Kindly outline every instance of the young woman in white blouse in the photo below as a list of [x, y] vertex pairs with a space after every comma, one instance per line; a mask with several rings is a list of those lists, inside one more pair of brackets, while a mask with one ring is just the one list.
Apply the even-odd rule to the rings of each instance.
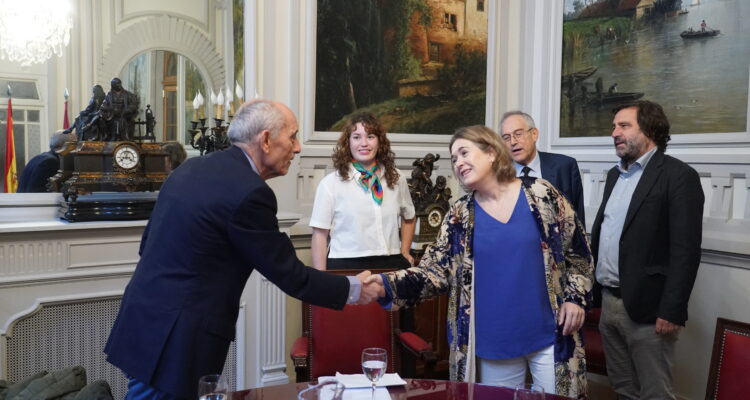
[[[332, 155], [333, 163], [336, 170], [325, 177], [318, 186], [310, 223], [313, 229], [312, 250], [313, 266], [319, 270], [340, 269], [405, 268], [414, 264], [409, 252], [415, 229], [415, 211], [404, 175], [395, 168], [394, 156], [384, 129], [373, 115], [366, 113], [353, 116], [345, 126]], [[329, 251], [327, 244], [329, 233], [331, 238]]]

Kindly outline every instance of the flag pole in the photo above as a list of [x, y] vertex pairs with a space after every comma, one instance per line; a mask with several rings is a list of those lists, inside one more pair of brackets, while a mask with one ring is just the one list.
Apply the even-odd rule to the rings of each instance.
[[13, 131], [12, 106], [11, 95], [12, 97], [12, 91], [10, 86], [8, 83], [7, 90], [8, 104], [7, 108], [6, 127], [6, 147], [4, 167], [4, 191], [7, 193], [15, 193], [17, 189], [17, 174], [15, 150]]
[[64, 112], [63, 125], [63, 129], [68, 129], [70, 126], [69, 118], [68, 113], [68, 105], [69, 93], [67, 88], [65, 88], [64, 95]]

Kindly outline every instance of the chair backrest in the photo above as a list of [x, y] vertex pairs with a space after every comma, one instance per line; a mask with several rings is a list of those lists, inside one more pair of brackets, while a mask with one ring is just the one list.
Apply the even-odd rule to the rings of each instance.
[[722, 400], [746, 398], [750, 392], [750, 379], [748, 379], [748, 371], [750, 371], [750, 324], [721, 318], [717, 318], [717, 323], [712, 356], [706, 393], [706, 399], [715, 399]]
[[384, 310], [376, 301], [366, 306], [348, 305], [342, 310], [338, 311], [315, 306], [305, 305], [308, 314], [306, 323], [309, 340], [309, 351], [310, 379], [314, 379], [320, 376], [332, 376], [337, 372], [350, 374], [357, 373], [362, 373], [361, 362], [361, 353], [364, 348], [373, 347], [378, 347], [386, 349], [388, 353], [388, 372], [394, 372], [399, 356], [394, 350], [396, 346], [394, 332], [397, 327], [398, 319], [397, 314]]
[[[398, 314], [384, 310], [376, 301], [366, 306], [348, 305], [342, 310], [333, 310], [303, 303], [303, 335], [308, 338], [307, 381], [322, 376], [330, 376], [336, 373], [362, 373], [361, 362], [361, 353], [364, 348], [377, 347], [386, 349], [388, 353], [388, 372], [393, 372], [400, 361], [400, 355], [395, 344], [399, 318]], [[338, 275], [354, 275], [361, 271], [355, 270], [328, 270], [327, 272]], [[371, 269], [372, 274], [392, 271], [395, 269]]]
[[607, 375], [605, 355], [604, 353], [601, 334], [598, 328], [600, 318], [602, 309], [597, 307], [586, 312], [583, 328], [582, 327], [583, 334], [587, 372], [603, 375]]

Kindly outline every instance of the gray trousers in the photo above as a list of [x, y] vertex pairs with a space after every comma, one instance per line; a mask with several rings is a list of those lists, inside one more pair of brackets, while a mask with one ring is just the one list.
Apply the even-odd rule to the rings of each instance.
[[622, 299], [616, 297], [605, 289], [602, 294], [602, 312], [599, 327], [602, 336], [607, 372], [610, 382], [619, 399], [675, 399], [672, 387], [673, 378], [672, 369], [674, 362], [674, 350], [679, 331], [669, 335], [660, 335], [655, 332], [655, 324], [643, 324], [632, 321], [626, 312]]

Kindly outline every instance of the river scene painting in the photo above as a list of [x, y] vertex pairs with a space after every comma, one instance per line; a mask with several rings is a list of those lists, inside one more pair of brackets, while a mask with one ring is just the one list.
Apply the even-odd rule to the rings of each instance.
[[632, 100], [643, 99], [654, 101], [662, 105], [670, 121], [672, 134], [736, 132], [747, 132], [748, 94], [750, 67], [750, 0], [564, 0], [560, 137], [608, 136], [611, 132], [614, 107]]
[[315, 131], [340, 131], [347, 119], [355, 113], [370, 112], [378, 118], [388, 132], [434, 134], [451, 134], [457, 127], [485, 123], [488, 16], [484, 0], [317, 0]]

